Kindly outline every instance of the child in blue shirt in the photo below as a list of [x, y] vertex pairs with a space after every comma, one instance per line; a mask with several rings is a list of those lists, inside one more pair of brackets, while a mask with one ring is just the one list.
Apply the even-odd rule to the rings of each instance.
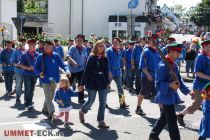
[[201, 96], [205, 99], [203, 100], [202, 104], [203, 118], [202, 117], [199, 130], [199, 134], [200, 136], [198, 140], [206, 140], [206, 138], [210, 138], [210, 83], [208, 83], [204, 88], [204, 89]]
[[69, 116], [69, 112], [71, 109], [71, 97], [75, 97], [78, 96], [78, 93], [73, 91], [70, 89], [70, 85], [69, 81], [67, 77], [62, 77], [59, 83], [59, 86], [56, 92], [55, 93], [54, 101], [57, 102], [57, 103], [59, 107], [59, 114], [53, 118], [56, 119], [57, 119], [65, 115], [65, 121], [64, 126], [65, 128], [69, 128], [69, 124], [68, 122]]

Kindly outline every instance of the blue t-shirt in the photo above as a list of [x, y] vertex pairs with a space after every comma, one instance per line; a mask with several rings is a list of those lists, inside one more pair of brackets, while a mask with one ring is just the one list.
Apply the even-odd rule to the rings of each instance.
[[67, 56], [71, 57], [78, 65], [79, 66], [75, 67], [70, 64], [69, 65], [70, 72], [73, 73], [79, 72], [84, 70], [86, 63], [87, 57], [87, 53], [85, 48], [84, 45], [80, 51], [77, 47], [76, 49], [76, 45], [72, 45], [74, 46], [71, 46], [68, 52]]
[[[207, 56], [203, 54], [200, 54], [196, 57], [194, 70], [195, 74], [197, 72], [202, 72], [202, 73], [207, 75], [210, 76], [210, 58]], [[196, 90], [201, 91], [207, 83], [209, 83], [210, 81], [206, 79], [201, 78], [197, 76], [196, 76], [194, 81], [193, 84], [193, 89]]]
[[5, 64], [5, 66], [2, 66], [3, 71], [14, 71], [14, 67], [11, 62], [12, 54], [13, 56], [14, 49], [8, 50], [9, 49], [5, 49], [1, 52], [0, 57], [0, 62], [1, 64]]
[[[11, 61], [13, 64], [17, 64], [20, 63], [21, 57], [21, 56], [26, 52], [19, 49], [15, 49], [14, 53], [13, 53]], [[15, 67], [14, 71], [15, 69], [15, 73], [22, 74], [23, 73], [23, 69], [22, 69], [19, 67]]]

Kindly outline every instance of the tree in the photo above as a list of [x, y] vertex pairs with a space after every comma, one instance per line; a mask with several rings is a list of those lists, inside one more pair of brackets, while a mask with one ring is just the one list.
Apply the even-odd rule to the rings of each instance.
[[170, 7], [171, 10], [176, 16], [181, 17], [185, 14], [187, 8], [186, 8], [181, 5], [177, 4], [177, 5], [172, 6], [174, 7]]
[[24, 12], [24, 4], [23, 0], [17, 0], [17, 12], [22, 12], [20, 13]]
[[210, 25], [210, 0], [204, 0], [196, 6], [191, 13], [190, 18], [190, 20], [196, 24], [196, 25], [200, 27], [204, 26], [209, 32], [210, 27], [209, 29]]

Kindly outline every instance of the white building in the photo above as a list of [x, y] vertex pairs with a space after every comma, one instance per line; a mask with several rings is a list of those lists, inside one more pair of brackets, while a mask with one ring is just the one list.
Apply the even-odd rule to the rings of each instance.
[[[6, 32], [4, 33], [5, 35], [5, 39], [16, 39], [17, 37], [17, 31], [15, 26], [12, 20], [13, 17], [17, 17], [17, 0], [0, 0], [0, 27], [4, 26], [6, 28]], [[2, 35], [0, 35], [0, 40], [2, 39]]]
[[[156, 8], [157, 0], [139, 0], [139, 3], [137, 7], [131, 11], [128, 7], [128, 2], [131, 0], [48, 0], [48, 27], [45, 32], [50, 32], [56, 34], [60, 34], [66, 37], [70, 35], [73, 37], [80, 33], [84, 34], [88, 37], [92, 33], [96, 34], [98, 38], [99, 37], [105, 37], [110, 38], [117, 33], [117, 29], [120, 36], [125, 36], [129, 33], [137, 33], [140, 37], [144, 36], [146, 30], [153, 30], [151, 24], [147, 24], [148, 20], [146, 16], [151, 10]], [[132, 18], [130, 17], [132, 12]]]

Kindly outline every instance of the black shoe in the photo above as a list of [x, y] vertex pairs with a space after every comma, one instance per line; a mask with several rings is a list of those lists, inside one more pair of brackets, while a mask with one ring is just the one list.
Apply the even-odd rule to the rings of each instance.
[[150, 135], [148, 140], [161, 140], [157, 137], [154, 137]]
[[46, 116], [49, 116], [49, 112], [44, 110], [42, 110], [42, 114]]
[[83, 103], [81, 104], [85, 103], [85, 101], [83, 98], [83, 100], [79, 100], [78, 103]]
[[139, 109], [135, 111], [136, 113], [137, 114], [141, 116], [145, 116], [147, 114], [145, 113], [144, 113], [142, 109]]
[[177, 120], [178, 122], [181, 126], [185, 126], [184, 119], [183, 121], [184, 115], [180, 113], [180, 114], [175, 115], [177, 116]]
[[31, 106], [26, 109], [30, 112], [36, 111], [35, 110], [33, 106], [32, 106]]
[[66, 128], [70, 128], [69, 123], [64, 123], [64, 127]]
[[16, 103], [21, 103], [21, 102], [20, 98], [17, 98], [16, 101]]
[[108, 104], [106, 104], [105, 108], [109, 108]]
[[124, 103], [125, 104], [120, 104], [120, 108], [124, 108], [125, 109], [129, 107], [129, 105], [128, 105]]

